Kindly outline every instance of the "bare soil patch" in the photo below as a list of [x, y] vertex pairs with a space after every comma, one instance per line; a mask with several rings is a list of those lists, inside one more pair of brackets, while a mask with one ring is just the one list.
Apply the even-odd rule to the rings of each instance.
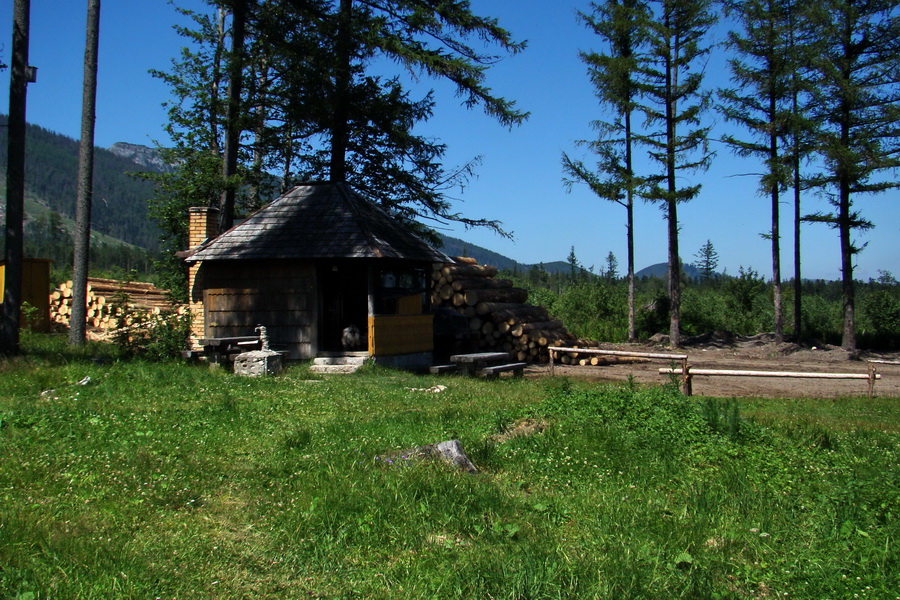
[[[867, 373], [867, 360], [886, 360], [900, 363], [900, 352], [887, 353], [867, 352], [850, 353], [838, 347], [822, 344], [775, 343], [771, 334], [743, 337], [724, 334], [707, 334], [686, 340], [679, 352], [689, 355], [689, 363], [693, 368], [840, 373]], [[866, 395], [868, 381], [724, 376], [694, 376], [693, 391], [695, 395], [726, 397], [792, 397], [829, 398]], [[556, 366], [557, 375], [594, 381], [626, 381], [630, 376], [640, 384], [661, 384], [667, 377], [659, 374], [657, 369], [669, 366], [663, 359], [644, 362], [603, 366]], [[875, 394], [880, 397], [900, 397], [900, 364], [875, 364], [877, 371], [883, 377], [875, 384]], [[603, 345], [604, 349], [644, 352], [670, 351], [665, 345], [649, 343]], [[534, 376], [550, 374], [548, 365], [531, 366], [525, 373]]]

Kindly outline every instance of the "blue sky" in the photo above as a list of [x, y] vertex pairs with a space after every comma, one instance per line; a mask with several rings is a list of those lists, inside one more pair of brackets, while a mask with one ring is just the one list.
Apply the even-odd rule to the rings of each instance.
[[[586, 0], [473, 0], [472, 5], [477, 13], [494, 16], [519, 39], [528, 40], [528, 49], [490, 69], [489, 84], [499, 94], [516, 100], [521, 109], [532, 112], [528, 123], [508, 131], [477, 110], [465, 110], [446, 85], [425, 80], [420, 84], [436, 89], [438, 103], [434, 118], [421, 129], [448, 144], [447, 165], [460, 165], [480, 154], [484, 158], [477, 177], [459, 194], [455, 208], [469, 217], [499, 219], [515, 238], [509, 241], [487, 231], [442, 227], [442, 231], [525, 262], [565, 260], [573, 246], [580, 262], [601, 269], [610, 250], [616, 254], [622, 271], [626, 259], [624, 208], [595, 198], [586, 188], [577, 186], [568, 194], [562, 183], [561, 154], [564, 150], [579, 157], [574, 141], [592, 136], [588, 123], [602, 117], [577, 52], [596, 48], [596, 39], [575, 18], [575, 10], [587, 8]], [[184, 43], [171, 26], [185, 20], [165, 0], [103, 0], [102, 12], [95, 143], [104, 148], [118, 141], [149, 145], [167, 142], [164, 133], [166, 86], [148, 75], [149, 68], [166, 69]], [[770, 244], [758, 234], [769, 229], [769, 200], [758, 196], [756, 177], [743, 175], [759, 171], [759, 165], [734, 157], [723, 145], [712, 143], [717, 155], [708, 173], [684, 175], [683, 183], [703, 183], [699, 197], [679, 207], [681, 252], [684, 262], [693, 262], [700, 246], [709, 238], [720, 255], [719, 269], [735, 275], [740, 266], [751, 267], [764, 276], [771, 277]], [[32, 0], [30, 63], [38, 68], [38, 80], [28, 90], [28, 121], [74, 138], [79, 135], [86, 0]], [[856, 279], [877, 278], [879, 268], [900, 275], [900, 190], [881, 195], [857, 197], [856, 207], [878, 226], [857, 240], [869, 244], [856, 259]], [[823, 225], [803, 225], [803, 277], [836, 279], [840, 277], [837, 233]], [[641, 203], [636, 209], [636, 268], [666, 261], [666, 225], [658, 207]], [[792, 207], [786, 203], [782, 206], [783, 268], [786, 277], [792, 272]], [[715, 50], [708, 59], [706, 83], [711, 87], [727, 85], [723, 50]], [[9, 61], [12, 2], [2, 2], [0, 8], [0, 56]], [[8, 71], [0, 75], [0, 109], [5, 113], [8, 101]], [[804, 213], [827, 209], [824, 200], [811, 196], [805, 200]], [[719, 116], [710, 114], [715, 139], [729, 129]], [[201, 7], [199, 0], [178, 0], [179, 6]], [[725, 28], [713, 32], [712, 41], [723, 41]]]

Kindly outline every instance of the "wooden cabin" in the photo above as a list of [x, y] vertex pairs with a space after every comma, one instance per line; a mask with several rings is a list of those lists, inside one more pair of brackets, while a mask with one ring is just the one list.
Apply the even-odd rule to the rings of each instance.
[[[190, 251], [181, 254], [189, 264], [189, 293], [193, 320], [191, 342], [197, 349], [199, 340], [253, 335], [256, 325], [265, 325], [273, 348], [287, 350], [290, 359], [304, 359], [351, 350], [364, 350], [378, 362], [399, 366], [421, 367], [430, 364], [433, 345], [433, 330], [428, 291], [432, 264], [451, 260], [415, 235], [384, 211], [343, 183], [309, 183], [294, 188], [228, 231], [216, 236], [217, 208], [190, 208]], [[359, 348], [351, 348], [342, 340], [344, 329], [354, 325], [361, 332]]]

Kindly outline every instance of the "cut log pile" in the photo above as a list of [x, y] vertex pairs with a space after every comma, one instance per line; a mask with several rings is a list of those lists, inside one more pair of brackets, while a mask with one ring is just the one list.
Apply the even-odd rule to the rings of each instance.
[[[87, 325], [94, 337], [103, 337], [106, 332], [117, 328], [131, 326], [135, 323], [144, 322], [150, 317], [173, 313], [181, 315], [187, 312], [187, 307], [172, 302], [167, 291], [156, 288], [153, 284], [138, 282], [124, 282], [110, 279], [88, 278], [87, 307]], [[53, 322], [67, 326], [69, 325], [72, 309], [73, 281], [68, 281], [60, 284], [50, 295], [50, 315]]]
[[452, 263], [435, 263], [433, 267], [431, 300], [434, 307], [450, 307], [468, 318], [472, 350], [509, 352], [512, 359], [522, 362], [549, 362], [548, 346], [559, 345], [573, 346], [579, 342], [559, 321], [552, 318], [543, 307], [527, 304], [528, 294], [527, 290], [515, 287], [510, 280], [496, 278], [498, 271], [496, 267], [478, 264], [474, 259], [459, 257]]

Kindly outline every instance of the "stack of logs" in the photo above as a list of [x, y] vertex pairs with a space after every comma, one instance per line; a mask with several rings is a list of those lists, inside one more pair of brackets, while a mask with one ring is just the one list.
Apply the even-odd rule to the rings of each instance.
[[[138, 282], [124, 282], [110, 279], [88, 278], [87, 307], [87, 328], [94, 330], [95, 337], [103, 337], [106, 332], [120, 327], [131, 326], [134, 320], [145, 321], [149, 317], [171, 313], [184, 314], [187, 309], [172, 302], [167, 291], [156, 288], [153, 284]], [[73, 281], [67, 281], [59, 285], [50, 295], [50, 317], [53, 322], [68, 326], [70, 321], [72, 307]]]
[[509, 352], [515, 360], [529, 362], [549, 362], [548, 346], [559, 345], [569, 346], [582, 344], [566, 330], [561, 321], [552, 318], [543, 307], [527, 304], [528, 291], [514, 286], [510, 280], [494, 278], [498, 272], [496, 267], [477, 264], [475, 259], [460, 257], [453, 263], [435, 263], [433, 267], [431, 300], [433, 306], [451, 307], [468, 318], [472, 350]]

